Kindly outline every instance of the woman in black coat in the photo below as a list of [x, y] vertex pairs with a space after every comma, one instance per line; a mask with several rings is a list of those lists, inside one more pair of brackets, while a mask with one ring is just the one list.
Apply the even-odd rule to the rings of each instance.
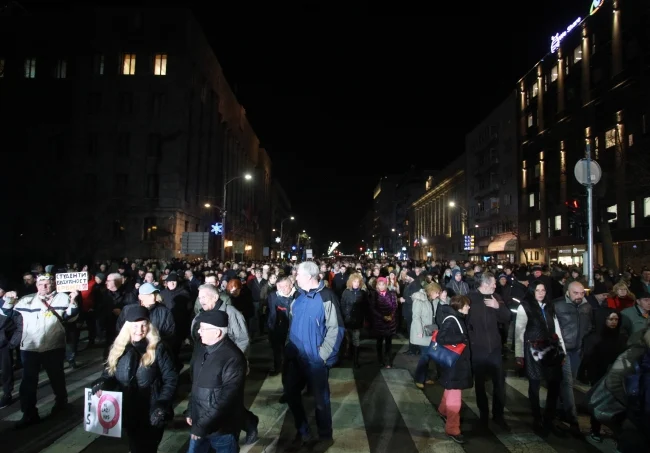
[[436, 342], [441, 345], [453, 345], [466, 344], [465, 348], [453, 367], [443, 368], [439, 382], [445, 390], [438, 408], [439, 413], [445, 422], [445, 431], [448, 437], [460, 444], [466, 443], [460, 429], [460, 411], [462, 404], [462, 389], [473, 388], [473, 381], [469, 343], [465, 318], [470, 308], [470, 301], [468, 297], [463, 295], [455, 295], [449, 305], [438, 304], [436, 315], [436, 323], [439, 327]]
[[128, 312], [126, 320], [109, 352], [106, 368], [101, 377], [92, 387], [93, 394], [101, 397], [102, 390], [122, 392], [123, 427], [127, 433], [131, 453], [156, 453], [163, 434], [165, 422], [173, 416], [172, 404], [176, 389], [178, 377], [173, 358], [161, 340], [157, 330], [149, 321], [149, 310], [140, 306], [135, 306]]
[[347, 279], [346, 288], [342, 294], [340, 303], [342, 316], [345, 324], [345, 355], [349, 357], [351, 355], [353, 359], [355, 368], [359, 368], [359, 358], [360, 332], [363, 327], [368, 303], [368, 292], [362, 276], [358, 273], [354, 273]]

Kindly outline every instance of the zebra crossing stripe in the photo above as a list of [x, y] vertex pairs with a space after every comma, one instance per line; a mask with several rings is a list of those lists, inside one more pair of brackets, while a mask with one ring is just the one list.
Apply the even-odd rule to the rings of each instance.
[[[536, 453], [556, 453], [558, 452], [540, 437], [533, 433], [527, 432], [528, 426], [506, 408], [504, 410], [504, 417], [511, 427], [511, 432], [495, 429], [489, 424], [490, 429], [497, 438], [504, 446], [506, 450], [512, 453], [519, 453], [523, 451], [533, 451]], [[476, 404], [475, 388], [471, 388], [463, 391], [462, 396], [462, 402], [480, 418], [480, 412]]]
[[382, 369], [382, 375], [405, 423], [418, 452], [423, 453], [464, 453], [465, 451], [460, 445], [451, 440], [447, 439], [442, 421], [437, 414], [437, 411], [422, 391], [415, 387], [411, 373], [404, 369]]
[[[90, 384], [101, 376], [102, 372], [101, 370], [75, 382], [67, 385], [68, 395], [68, 402], [73, 402], [84, 396], [84, 388]], [[55, 395], [51, 394], [40, 399], [37, 404], [37, 407], [41, 413], [48, 413], [54, 405]], [[7, 416], [2, 419], [3, 421], [16, 422], [22, 418], [22, 412], [18, 410]]]
[[[43, 453], [79, 453], [89, 446], [93, 442], [101, 436], [97, 434], [86, 432], [82, 423], [59, 438], [51, 445], [40, 452]], [[170, 451], [177, 452], [188, 438], [187, 431], [184, 432], [183, 441], [176, 449], [172, 450], [165, 449], [168, 447], [166, 442], [172, 434], [173, 430], [166, 430], [162, 440], [159, 452], [163, 452]], [[174, 416], [181, 416], [187, 407], [187, 399], [180, 402], [176, 407], [174, 411]], [[185, 365], [179, 374], [183, 374], [189, 367], [189, 365]]]
[[[506, 378], [506, 384], [511, 387], [527, 399], [528, 397], [528, 383], [527, 379], [508, 376]], [[603, 453], [617, 453], [616, 443], [611, 439], [603, 439], [603, 443], [594, 442], [587, 436], [585, 440], [591, 445]], [[547, 388], [540, 386], [539, 396], [541, 405], [543, 407], [547, 397]], [[589, 417], [579, 416], [579, 420]]]
[[370, 448], [365, 426], [360, 399], [357, 389], [353, 370], [349, 368], [334, 368], [330, 370], [329, 379], [334, 444], [327, 449], [327, 453], [336, 453], [369, 452]]
[[249, 410], [259, 417], [258, 433], [260, 438], [254, 445], [241, 445], [241, 453], [275, 453], [277, 450], [277, 445], [279, 441], [284, 419], [288, 409], [287, 404], [279, 404], [279, 399], [282, 394], [282, 388], [281, 375], [275, 376], [267, 376], [261, 386]]

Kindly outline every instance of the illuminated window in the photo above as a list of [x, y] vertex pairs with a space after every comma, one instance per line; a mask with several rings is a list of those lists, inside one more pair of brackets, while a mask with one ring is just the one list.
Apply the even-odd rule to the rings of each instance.
[[155, 54], [154, 61], [154, 75], [162, 76], [166, 76], [167, 58], [167, 54]]
[[556, 65], [551, 68], [551, 82], [555, 82], [558, 78], [558, 66]]
[[135, 75], [136, 54], [123, 54], [122, 65], [122, 75]]
[[644, 200], [643, 213], [644, 217], [650, 217], [650, 197], [645, 197]]
[[535, 193], [530, 193], [529, 196], [529, 207], [534, 207], [535, 205]]
[[532, 86], [532, 92], [531, 94], [533, 98], [536, 97], [537, 97], [539, 90], [539, 85], [538, 81], [535, 81]]
[[5, 69], [5, 61], [4, 59], [0, 59], [0, 78], [2, 78], [4, 77]]
[[24, 74], [25, 78], [35, 78], [36, 60], [35, 58], [30, 58], [25, 60], [24, 67]]
[[528, 127], [532, 127], [533, 125], [533, 116], [531, 112], [528, 116], [528, 122], [527, 120]]
[[535, 234], [540, 234], [541, 232], [541, 220], [536, 220], [535, 223]]
[[93, 73], [96, 75], [104, 75], [104, 55], [102, 54], [96, 54], [94, 55], [93, 66]]
[[628, 146], [631, 147], [634, 145], [634, 139], [633, 134], [629, 134], [628, 137]]
[[582, 49], [581, 45], [578, 45], [574, 50], [574, 63], [576, 63], [582, 60]]
[[562, 227], [562, 216], [560, 215], [556, 215], [554, 221], [555, 232], [556, 231], [560, 231]]
[[[607, 212], [613, 214], [617, 215], [617, 205], [614, 205], [607, 207]], [[617, 217], [615, 217], [611, 219], [608, 219], [608, 223], [612, 223], [616, 221], [617, 219]]]
[[616, 146], [616, 132], [615, 128], [613, 128], [607, 131], [606, 130], [605, 139], [605, 148], [608, 149], [613, 147]]
[[630, 201], [630, 224], [630, 228], [635, 228], [635, 201]]
[[67, 64], [66, 60], [62, 59], [58, 59], [57, 62], [55, 69], [55, 77], [59, 79], [64, 79], [66, 78], [67, 70]]

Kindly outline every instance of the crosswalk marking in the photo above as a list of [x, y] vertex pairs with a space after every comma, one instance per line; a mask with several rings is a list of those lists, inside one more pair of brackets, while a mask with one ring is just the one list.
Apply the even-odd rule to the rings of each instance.
[[464, 449], [453, 441], [446, 438], [443, 423], [437, 414], [437, 411], [421, 390], [417, 389], [413, 383], [413, 378], [408, 370], [400, 369], [382, 369], [381, 373], [408, 429], [413, 441], [420, 453], [464, 453]]
[[327, 453], [362, 452], [370, 451], [360, 400], [355, 381], [353, 370], [349, 368], [334, 368], [330, 370], [329, 380], [331, 399], [334, 444], [328, 448]]
[[[507, 432], [499, 429], [494, 430], [490, 424], [490, 429], [497, 438], [510, 453], [519, 453], [523, 451], [533, 451], [537, 453], [558, 453], [555, 449], [549, 445], [540, 437], [533, 433], [524, 431], [525, 424], [516, 416], [510, 412], [506, 407], [504, 410], [504, 417], [511, 427], [511, 431]], [[476, 404], [475, 388], [463, 390], [462, 399], [464, 404], [478, 416], [480, 416], [480, 412]]]
[[[68, 402], [72, 402], [84, 396], [84, 388], [100, 377], [103, 371], [99, 371], [75, 382], [67, 385], [68, 393]], [[48, 413], [54, 405], [55, 395], [51, 394], [38, 400], [37, 407], [42, 415], [43, 414]], [[22, 412], [18, 410], [7, 416], [2, 419], [4, 421], [11, 421], [18, 422], [22, 417]]]
[[279, 404], [279, 399], [282, 393], [282, 388], [281, 375], [275, 376], [267, 376], [258, 392], [255, 399], [249, 409], [252, 412], [259, 418], [258, 432], [260, 438], [254, 445], [245, 445], [241, 447], [241, 453], [259, 453], [263, 452], [268, 453], [275, 453], [280, 436], [284, 419], [288, 409], [287, 404]]
[[[528, 399], [528, 379], [509, 376], [506, 376], [506, 382], [507, 384]], [[602, 443], [593, 442], [587, 435], [586, 441], [603, 453], [614, 453], [617, 451], [615, 442], [611, 439], [603, 439]], [[539, 391], [540, 405], [544, 407], [547, 396], [547, 389], [542, 386]], [[579, 415], [578, 417], [580, 421], [587, 417]]]
[[[101, 436], [97, 434], [86, 432], [83, 424], [80, 424], [59, 438], [56, 443], [42, 450], [41, 453], [79, 453], [89, 446], [95, 440]], [[166, 430], [160, 445], [159, 452], [168, 452], [166, 451], [176, 452], [184, 444], [181, 444], [174, 449], [168, 450], [169, 439], [175, 430]], [[180, 416], [187, 409], [187, 399], [183, 399], [176, 407], [174, 411], [174, 416]], [[179, 374], [183, 374], [189, 367], [189, 365], [185, 365]], [[187, 433], [185, 430], [183, 443], [188, 437]]]

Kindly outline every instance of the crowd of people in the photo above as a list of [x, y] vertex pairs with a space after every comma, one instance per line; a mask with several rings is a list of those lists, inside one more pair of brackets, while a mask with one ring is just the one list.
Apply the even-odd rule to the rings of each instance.
[[[448, 437], [459, 444], [468, 442], [461, 430], [462, 389], [474, 388], [481, 426], [493, 423], [503, 430], [510, 430], [503, 413], [506, 406], [504, 365], [513, 351], [515, 365], [527, 379], [534, 430], [541, 436], [570, 434], [582, 438], [573, 391], [575, 381], [589, 382], [588, 409], [591, 415], [590, 439], [601, 443], [603, 424], [613, 432], [621, 452], [636, 452], [639, 445], [647, 445], [650, 428], [650, 337], [647, 320], [650, 312], [650, 271], [617, 273], [601, 267], [595, 271], [595, 287], [589, 291], [578, 268], [444, 261], [369, 260], [364, 257], [357, 260], [330, 260], [291, 262], [222, 263], [211, 260], [128, 260], [44, 267], [36, 263], [15, 292], [8, 282], [0, 279], [0, 351], [3, 391], [0, 408], [13, 404], [13, 369], [23, 367], [19, 396], [23, 416], [16, 427], [22, 429], [40, 422], [36, 401], [40, 367], [47, 371], [56, 400], [52, 413], [67, 410], [64, 364], [75, 368], [80, 329], [88, 330], [88, 346], [101, 349], [107, 366], [93, 388], [93, 392], [122, 391], [124, 400], [124, 427], [133, 453], [155, 452], [171, 417], [183, 361], [182, 350], [191, 348], [190, 373], [192, 388], [186, 418], [190, 439], [189, 452], [238, 452], [241, 432], [247, 445], [258, 441], [258, 418], [243, 405], [251, 342], [268, 339], [273, 358], [269, 375], [281, 375], [283, 390], [280, 403], [287, 404], [295, 420], [296, 437], [287, 452], [317, 443], [334, 442], [328, 378], [330, 368], [348, 363], [355, 368], [363, 367], [361, 338], [368, 335], [376, 340], [376, 365], [389, 369], [394, 366], [393, 338], [400, 330], [410, 342], [403, 353], [419, 357], [413, 370], [413, 384], [419, 389], [438, 384], [445, 390], [437, 407]], [[68, 293], [56, 290], [55, 273], [88, 271], [88, 288]], [[317, 432], [312, 435], [303, 403], [304, 389], [314, 398]], [[445, 366], [436, 350], [441, 347], [457, 352], [453, 366]], [[548, 392], [543, 410], [539, 394], [543, 382]], [[485, 382], [492, 381], [491, 408]]]

